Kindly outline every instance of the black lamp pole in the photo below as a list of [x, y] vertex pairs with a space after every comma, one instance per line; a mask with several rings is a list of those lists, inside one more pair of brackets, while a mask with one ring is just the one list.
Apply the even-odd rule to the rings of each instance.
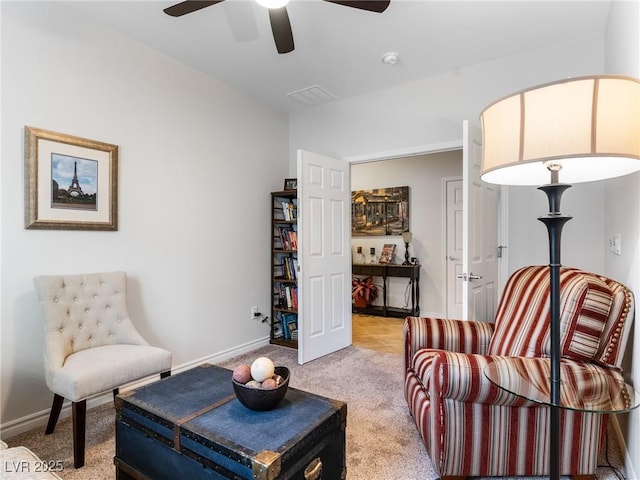
[[549, 204], [549, 215], [539, 218], [547, 227], [549, 240], [550, 276], [550, 351], [551, 355], [550, 376], [551, 385], [550, 394], [549, 448], [550, 464], [549, 479], [554, 480], [560, 480], [560, 441], [561, 437], [560, 426], [560, 388], [561, 384], [560, 363], [560, 340], [561, 336], [560, 323], [560, 296], [561, 236], [563, 225], [573, 217], [560, 214], [560, 203], [562, 195], [571, 185], [558, 183], [558, 170], [551, 170], [551, 183], [537, 188], [544, 191], [547, 196]]

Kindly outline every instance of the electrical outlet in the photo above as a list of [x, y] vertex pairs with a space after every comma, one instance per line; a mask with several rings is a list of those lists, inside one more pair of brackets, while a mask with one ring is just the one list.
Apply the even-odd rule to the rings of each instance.
[[252, 306], [251, 309], [251, 319], [254, 319], [260, 316], [258, 306]]

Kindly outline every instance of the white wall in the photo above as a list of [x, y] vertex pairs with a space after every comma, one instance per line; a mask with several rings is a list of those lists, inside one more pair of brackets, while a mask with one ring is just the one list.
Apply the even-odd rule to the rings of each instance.
[[[636, 302], [636, 321], [633, 336], [628, 346], [626, 369], [631, 366], [631, 380], [637, 391], [640, 387], [640, 329], [637, 324], [640, 307], [640, 173], [605, 182], [605, 241], [617, 232], [621, 234], [621, 256], [615, 255], [608, 251], [608, 241], [603, 245], [605, 260], [605, 270], [606, 274], [623, 282], [633, 290]], [[613, 2], [607, 26], [605, 72], [610, 74], [625, 75], [640, 78], [640, 3], [636, 2]], [[628, 465], [627, 478], [640, 478], [640, 412], [636, 410], [629, 415], [619, 417], [627, 435]]]
[[466, 119], [479, 125], [479, 116], [483, 108], [496, 99], [523, 88], [565, 77], [601, 73], [603, 69], [603, 32], [594, 32], [593, 36], [501, 59], [346, 100], [336, 101], [293, 115], [290, 122], [290, 168], [293, 173], [296, 167], [296, 149], [309, 150], [339, 158], [374, 154], [418, 146], [437, 144], [453, 141], [462, 142], [462, 122]]
[[[443, 177], [462, 177], [462, 151], [454, 151], [407, 157], [396, 159], [351, 165], [351, 190], [356, 190], [403, 186], [409, 186], [410, 196], [410, 205], [409, 210], [412, 239], [409, 248], [410, 256], [418, 258], [421, 264], [420, 283], [420, 303], [421, 315], [428, 316], [444, 317], [446, 313], [446, 299], [444, 261], [445, 254], [442, 243], [443, 235]], [[364, 246], [363, 250], [367, 255], [370, 247], [375, 247], [378, 256], [384, 243], [396, 243], [396, 263], [402, 263], [404, 259], [404, 244], [401, 236], [359, 236], [352, 239], [353, 252], [357, 245]], [[406, 302], [405, 295], [407, 279], [388, 278], [388, 305], [396, 307], [404, 307]], [[375, 304], [381, 304], [380, 297]]]
[[[288, 120], [285, 115], [253, 100], [231, 86], [205, 76], [112, 31], [108, 31], [53, 2], [2, 2], [2, 131], [1, 194], [2, 362], [1, 424], [48, 409], [52, 400], [44, 382], [42, 352], [42, 317], [31, 279], [37, 275], [122, 269], [129, 273], [129, 305], [132, 318], [148, 341], [174, 351], [174, 365], [180, 365], [266, 339], [269, 327], [250, 318], [250, 305], [258, 305], [264, 312], [269, 310], [269, 191], [281, 189], [283, 178], [287, 177]], [[115, 232], [52, 231], [25, 230], [23, 220], [23, 126], [29, 125], [110, 143], [120, 146], [119, 177], [119, 230]]]
[[[561, 259], [563, 265], [571, 266], [594, 272], [604, 272], [604, 252], [602, 247], [605, 242], [605, 232], [602, 227], [604, 220], [604, 182], [593, 182], [574, 185], [563, 194], [561, 212], [573, 218], [565, 224], [562, 233], [562, 246]], [[509, 187], [509, 231], [508, 254], [510, 273], [518, 268], [532, 264], [547, 265], [549, 261], [548, 236], [546, 226], [536, 218], [546, 215], [549, 210], [546, 194], [532, 187]]]
[[[559, 44], [504, 58], [347, 100], [332, 102], [292, 116], [290, 124], [290, 168], [294, 171], [295, 149], [300, 148], [337, 157], [383, 156], [385, 152], [395, 152], [418, 147], [460, 142], [462, 137], [462, 122], [466, 120], [477, 123], [482, 110], [493, 101], [518, 90], [564, 77], [604, 73], [604, 32], [595, 32], [591, 37]], [[604, 234], [592, 225], [604, 222], [602, 205], [603, 187], [577, 186], [565, 194], [566, 212], [576, 218], [565, 229], [563, 258], [566, 262], [595, 270], [603, 270], [603, 254], [600, 247]], [[535, 219], [548, 211], [544, 194], [532, 188], [510, 191], [509, 218], [512, 223], [509, 227], [510, 244], [508, 248], [509, 273], [525, 263], [548, 263], [547, 240], [545, 227]], [[594, 256], [592, 246], [599, 252]]]
[[[381, 153], [462, 141], [462, 121], [467, 120], [477, 123], [481, 110], [496, 99], [527, 87], [565, 77], [604, 73], [604, 32], [595, 32], [592, 37], [564, 43], [493, 61], [348, 100], [332, 102], [293, 116], [290, 125], [290, 165], [294, 165], [295, 149], [300, 148], [339, 157], [377, 156]], [[603, 187], [577, 186], [566, 193], [566, 211], [577, 219], [566, 227], [563, 258], [573, 264], [602, 271], [603, 255], [600, 247], [604, 233], [592, 226], [603, 222]], [[544, 194], [532, 188], [510, 191], [509, 211], [510, 219], [509, 272], [527, 263], [548, 263], [547, 241], [544, 226], [535, 219], [548, 211]], [[594, 257], [593, 246], [599, 252]]]

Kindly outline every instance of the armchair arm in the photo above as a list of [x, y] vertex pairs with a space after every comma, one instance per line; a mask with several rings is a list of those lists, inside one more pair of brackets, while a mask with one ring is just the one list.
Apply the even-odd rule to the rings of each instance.
[[[440, 350], [422, 349], [414, 357], [413, 374], [419, 378], [430, 399], [449, 399], [461, 402], [508, 406], [531, 406], [548, 405], [550, 398], [549, 375], [550, 359], [546, 358], [507, 357], [457, 353]], [[595, 364], [567, 359], [562, 359], [562, 372], [561, 403], [565, 408], [599, 412], [624, 411], [634, 407], [633, 399], [627, 395], [626, 385], [620, 371]], [[500, 384], [512, 392], [507, 392], [490, 381], [486, 376], [484, 370], [487, 365], [492, 363], [497, 367], [496, 372], [500, 379]]]
[[[562, 358], [560, 362], [560, 405], [568, 409], [605, 413], [626, 411], [635, 407], [632, 389], [627, 386], [619, 369], [606, 367], [593, 363], [570, 359]], [[550, 359], [546, 357], [525, 358], [521, 357], [499, 357], [492, 367], [491, 378], [500, 385], [514, 393], [545, 405], [550, 402]]]
[[405, 369], [410, 368], [413, 357], [419, 349], [436, 349], [464, 353], [486, 354], [493, 331], [493, 324], [482, 322], [422, 317], [407, 317], [404, 326], [404, 341]]
[[537, 404], [510, 393], [498, 387], [487, 378], [483, 371], [484, 367], [498, 358], [507, 358], [483, 355], [459, 353], [440, 350], [423, 349], [418, 352], [414, 359], [414, 375], [418, 377], [430, 398], [435, 402], [447, 399], [463, 402], [505, 406], [532, 406]]

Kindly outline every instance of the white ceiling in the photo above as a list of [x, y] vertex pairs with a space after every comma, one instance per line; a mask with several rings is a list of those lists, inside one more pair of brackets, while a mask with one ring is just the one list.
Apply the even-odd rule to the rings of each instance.
[[[63, 2], [68, 6], [111, 28], [119, 31], [202, 72], [230, 83], [284, 111], [295, 112], [309, 107], [290, 98], [286, 94], [318, 84], [339, 99], [344, 99], [558, 42], [600, 34], [604, 31], [611, 1], [522, 1], [392, 0], [388, 9], [380, 14], [346, 7], [318, 0], [292, 0], [287, 7], [295, 42], [295, 51], [280, 56], [276, 51], [271, 33], [267, 10], [250, 0], [229, 0], [178, 18], [167, 16], [162, 9], [179, 1], [110, 1]], [[388, 51], [398, 52], [400, 60], [394, 65], [383, 64], [382, 55]]]

